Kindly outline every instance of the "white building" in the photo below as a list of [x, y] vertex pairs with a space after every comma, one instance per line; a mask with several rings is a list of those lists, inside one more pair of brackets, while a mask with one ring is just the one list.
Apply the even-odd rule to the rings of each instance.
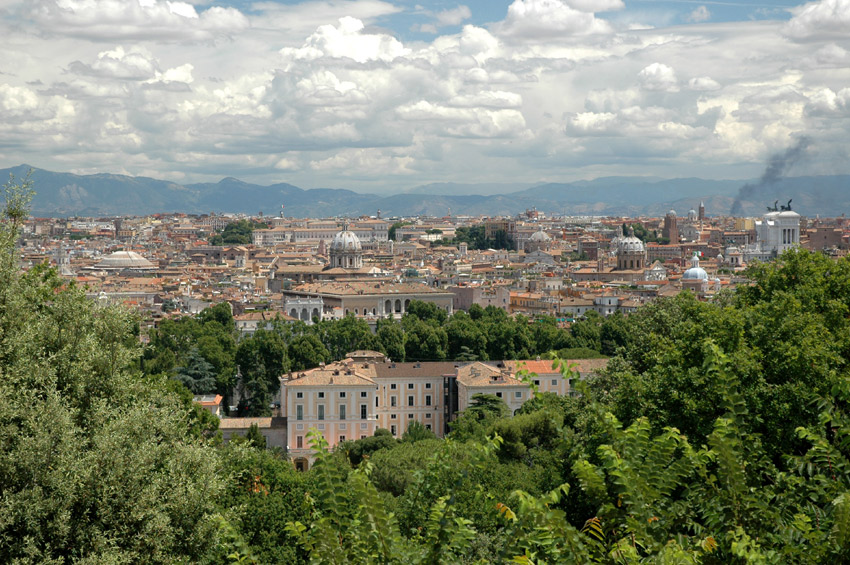
[[765, 214], [762, 220], [755, 220], [756, 243], [746, 246], [742, 252], [743, 261], [748, 262], [752, 260], [767, 261], [773, 259], [790, 249], [799, 246], [800, 238], [800, 215], [792, 210], [783, 208], [779, 211], [771, 211]]

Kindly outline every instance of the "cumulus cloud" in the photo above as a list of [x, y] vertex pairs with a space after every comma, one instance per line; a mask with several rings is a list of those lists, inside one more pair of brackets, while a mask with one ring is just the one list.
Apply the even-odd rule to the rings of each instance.
[[[345, 186], [373, 190], [376, 185], [451, 180], [558, 178], [573, 174], [749, 175], [740, 163], [756, 163], [799, 131], [842, 141], [850, 131], [850, 90], [847, 86], [848, 48], [843, 38], [788, 41], [789, 28], [780, 22], [741, 22], [635, 31], [611, 25], [596, 14], [624, 7], [619, 0], [513, 0], [502, 22], [475, 26], [461, 5], [444, 12], [414, 13], [441, 34], [431, 40], [404, 41], [387, 29], [401, 8], [379, 0], [310, 0], [301, 4], [253, 3], [240, 33], [224, 23], [234, 12], [213, 10], [205, 0], [167, 3], [163, 0], [33, 0], [29, 30], [46, 23], [37, 43], [27, 31], [12, 31], [0, 47], [0, 128], [4, 159], [63, 169], [113, 170], [117, 162], [130, 174], [154, 171], [189, 179], [227, 174], [257, 181], [285, 179], [304, 186]], [[826, 6], [820, 2], [797, 9], [793, 19], [802, 22], [808, 8]], [[447, 26], [463, 26], [449, 34]]]
[[134, 80], [146, 80], [152, 78], [158, 70], [158, 65], [148, 50], [140, 46], [133, 46], [126, 50], [120, 45], [114, 49], [100, 52], [93, 63], [86, 64], [76, 60], [69, 65], [69, 71], [75, 74], [117, 79]]
[[126, 39], [207, 40], [240, 32], [248, 27], [248, 19], [237, 9], [229, 7], [211, 7], [198, 13], [191, 4], [158, 0], [36, 0], [30, 8], [30, 15], [44, 33], [102, 40]]
[[799, 7], [791, 9], [793, 16], [786, 24], [784, 30], [789, 37], [799, 40], [812, 40], [828, 38], [835, 38], [846, 39], [850, 34], [850, 0], [820, 0], [815, 2], [811, 2]]
[[301, 49], [285, 48], [280, 52], [285, 56], [308, 60], [320, 58], [324, 56], [349, 58], [359, 63], [364, 63], [368, 61], [391, 61], [396, 58], [406, 55], [409, 51], [394, 37], [384, 34], [363, 33], [364, 27], [363, 21], [350, 17], [344, 17], [339, 20], [339, 26], [327, 25], [320, 26], [308, 39], [307, 43]]
[[704, 22], [711, 18], [711, 14], [709, 10], [703, 4], [691, 12], [687, 17], [687, 21], [695, 23]]
[[653, 91], [677, 92], [679, 90], [678, 81], [674, 69], [667, 65], [660, 63], [654, 63], [641, 70], [638, 74], [639, 83], [643, 89]]
[[438, 12], [435, 17], [438, 23], [442, 26], [456, 26], [469, 19], [472, 15], [468, 6], [460, 5], [455, 8]]
[[710, 77], [695, 77], [688, 80], [688, 89], [696, 91], [711, 91], [718, 90], [722, 87], [719, 83]]
[[[557, 36], [585, 36], [597, 34], [609, 34], [613, 32], [612, 27], [605, 21], [595, 17], [594, 13], [582, 9], [578, 9], [560, 0], [514, 0], [508, 9], [507, 16], [500, 28], [501, 33], [509, 37], [527, 39], [541, 39]], [[584, 7], [588, 2], [571, 2]], [[612, 3], [603, 1], [603, 5]]]

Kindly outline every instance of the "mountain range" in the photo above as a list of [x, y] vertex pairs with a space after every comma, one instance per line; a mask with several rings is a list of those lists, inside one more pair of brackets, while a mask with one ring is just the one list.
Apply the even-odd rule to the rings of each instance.
[[[708, 215], [727, 215], [748, 181], [689, 178], [665, 179], [641, 177], [608, 177], [564, 183], [531, 184], [468, 184], [440, 183], [418, 186], [394, 195], [371, 194], [336, 188], [303, 189], [286, 182], [265, 186], [248, 183], [230, 177], [214, 183], [179, 184], [158, 179], [111, 174], [78, 175], [51, 171], [21, 165], [0, 171], [5, 178], [12, 174], [20, 180], [30, 172], [36, 194], [31, 205], [33, 215], [44, 217], [142, 215], [162, 212], [278, 214], [283, 206], [287, 217], [312, 217], [375, 215], [379, 209], [384, 217], [422, 215], [508, 215], [534, 208], [552, 214], [581, 215], [662, 215], [672, 208], [682, 215], [703, 201]], [[783, 203], [793, 198], [793, 209], [806, 216], [837, 216], [850, 211], [850, 175], [787, 177], [768, 184], [749, 183], [740, 202], [743, 213], [750, 215], [760, 214], [777, 199]]]

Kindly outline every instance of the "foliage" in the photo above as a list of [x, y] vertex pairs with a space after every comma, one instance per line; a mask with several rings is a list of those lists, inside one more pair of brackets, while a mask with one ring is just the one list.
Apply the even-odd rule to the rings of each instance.
[[197, 561], [203, 559], [216, 532], [211, 518], [221, 483], [217, 475], [218, 455], [190, 431], [190, 414], [167, 386], [166, 378], [141, 376], [137, 370], [139, 352], [135, 317], [122, 308], [95, 306], [75, 285], [64, 285], [53, 270], [38, 266], [23, 274], [17, 270], [14, 242], [28, 199], [27, 186], [6, 185], [7, 202], [0, 230], [0, 388], [4, 400], [0, 406], [0, 554], [5, 562], [36, 563], [92, 562], [107, 563]]
[[268, 229], [268, 224], [242, 219], [235, 222], [231, 222], [224, 228], [220, 234], [216, 234], [209, 238], [210, 245], [243, 245], [252, 243], [252, 233], [254, 229]]

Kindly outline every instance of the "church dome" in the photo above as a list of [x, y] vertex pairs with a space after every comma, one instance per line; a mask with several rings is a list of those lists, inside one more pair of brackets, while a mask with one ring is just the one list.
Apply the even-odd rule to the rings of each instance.
[[530, 241], [541, 242], [547, 242], [551, 240], [551, 237], [547, 234], [541, 229], [534, 233], [529, 237]]
[[669, 216], [675, 217], [676, 215], [676, 211], [673, 209], [672, 209], [666, 214]]
[[93, 268], [104, 270], [112, 270], [135, 269], [141, 270], [156, 269], [155, 265], [136, 252], [130, 251], [116, 251], [102, 258]]
[[699, 259], [696, 252], [691, 260], [691, 267], [685, 271], [682, 277], [682, 280], [701, 280], [706, 281], [708, 280], [708, 276], [705, 270], [699, 266]]
[[363, 249], [360, 241], [356, 234], [348, 230], [346, 225], [344, 229], [336, 234], [333, 239], [329, 249], [332, 252], [347, 252], [360, 251]]
[[618, 243], [618, 253], [641, 253], [645, 252], [645, 246], [643, 242], [633, 235], [633, 230], [630, 230], [629, 236], [621, 238]]

